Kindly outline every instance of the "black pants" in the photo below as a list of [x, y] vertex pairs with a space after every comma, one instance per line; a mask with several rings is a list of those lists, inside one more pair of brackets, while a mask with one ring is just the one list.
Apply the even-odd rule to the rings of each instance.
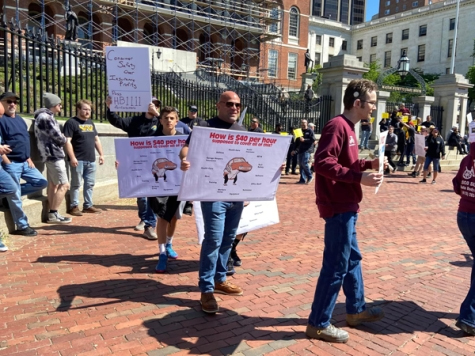
[[292, 156], [291, 154], [291, 150], [289, 150], [287, 157], [286, 165], [286, 169], [285, 170], [287, 174], [290, 170], [291, 168], [291, 172], [294, 173], [296, 172], [297, 160], [297, 154], [296, 154]]
[[385, 151], [385, 156], [386, 156], [388, 160], [388, 164], [394, 169], [396, 168], [396, 164], [393, 161], [393, 159], [395, 155], [395, 153], [391, 151]]

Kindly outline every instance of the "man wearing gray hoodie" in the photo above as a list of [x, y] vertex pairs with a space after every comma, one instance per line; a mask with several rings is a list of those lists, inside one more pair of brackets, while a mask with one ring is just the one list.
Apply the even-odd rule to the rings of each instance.
[[60, 215], [58, 211], [60, 205], [63, 201], [66, 193], [69, 189], [69, 185], [65, 163], [65, 155], [63, 147], [67, 141], [66, 137], [62, 134], [59, 124], [53, 116], [61, 111], [61, 99], [56, 95], [49, 93], [44, 93], [43, 98], [44, 108], [40, 109], [35, 112], [35, 134], [37, 138], [38, 148], [42, 159], [47, 169], [47, 181], [48, 179], [47, 194], [49, 209], [47, 223], [56, 224], [66, 224], [72, 222], [71, 218]]

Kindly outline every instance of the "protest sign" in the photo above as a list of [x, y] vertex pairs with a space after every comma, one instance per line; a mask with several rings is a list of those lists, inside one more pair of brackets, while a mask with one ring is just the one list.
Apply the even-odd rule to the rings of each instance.
[[425, 148], [425, 136], [420, 134], [416, 134], [415, 137], [415, 154], [418, 156], [425, 156], [426, 153]]
[[139, 112], [144, 112], [148, 111], [148, 106], [151, 102], [152, 95], [151, 90], [151, 79], [149, 59], [149, 49], [141, 47], [112, 47], [106, 47], [107, 82], [108, 81], [109, 96], [113, 99], [110, 108], [111, 111]]
[[375, 120], [375, 118], [373, 117], [370, 118], [370, 123], [372, 124]]
[[[386, 139], [387, 139], [388, 131], [383, 131], [385, 132], [380, 133], [379, 142], [378, 154], [379, 158], [379, 173], [383, 174], [384, 172], [385, 151]], [[375, 190], [375, 195], [378, 192], [379, 188], [382, 183], [377, 186]]]
[[186, 141], [187, 136], [174, 136], [145, 137], [135, 138], [115, 138], [115, 143], [116, 159], [119, 163], [117, 171], [118, 175], [119, 195], [120, 198], [169, 196], [177, 195], [179, 190], [183, 174], [180, 168], [180, 164], [179, 153]]
[[388, 112], [384, 112], [383, 114], [382, 112], [382, 118], [384, 119], [388, 119], [389, 117], [389, 113]]
[[467, 120], [469, 128], [469, 141], [470, 143], [475, 142], [475, 121], [472, 121], [472, 113], [468, 113], [467, 116]]
[[271, 135], [242, 131], [237, 131], [200, 127], [194, 127], [187, 158], [190, 163], [190, 169], [184, 173], [183, 179], [179, 194], [179, 201], [249, 201], [272, 200], [276, 192], [281, 173], [281, 167], [286, 157], [292, 136]]
[[300, 128], [296, 129], [295, 130], [294, 128], [293, 133], [296, 139], [297, 138], [305, 136], [303, 134], [303, 132], [301, 128]]
[[[250, 202], [249, 205], [245, 206], [242, 213], [237, 232], [237, 234], [241, 234], [263, 228], [280, 222], [277, 204], [275, 199], [270, 201], [260, 201]], [[200, 202], [194, 202], [193, 207], [198, 235], [198, 243], [201, 244], [204, 238], [204, 226], [202, 212]]]
[[403, 116], [402, 118], [402, 122], [407, 123], [409, 120], [408, 116]]

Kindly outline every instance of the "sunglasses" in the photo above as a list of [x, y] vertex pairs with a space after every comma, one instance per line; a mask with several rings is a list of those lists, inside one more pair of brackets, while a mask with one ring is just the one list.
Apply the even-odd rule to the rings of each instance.
[[229, 102], [225, 102], [226, 107], [231, 108], [235, 106], [235, 107], [239, 109], [240, 107], [241, 109], [241, 104], [239, 103]]
[[15, 104], [16, 106], [17, 102], [18, 101], [11, 100], [6, 100], [7, 104]]
[[256, 121], [250, 121], [253, 123], [259, 123]]
[[197, 113], [197, 110], [188, 110], [193, 113]]

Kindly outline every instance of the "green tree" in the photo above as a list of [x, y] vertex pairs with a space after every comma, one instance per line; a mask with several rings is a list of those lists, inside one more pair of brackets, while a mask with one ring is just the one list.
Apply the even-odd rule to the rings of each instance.
[[318, 88], [322, 82], [322, 75], [318, 70], [322, 68], [323, 67], [319, 64], [318, 64], [314, 66], [310, 72], [311, 73], [315, 73], [316, 75], [316, 77], [312, 85], [312, 90], [315, 92], [317, 92]]
[[[473, 84], [475, 85], [475, 65], [469, 67], [466, 77], [469, 81], [469, 83]], [[475, 100], [475, 86], [471, 88], [469, 89], [468, 90], [468, 108], [470, 108], [472, 104]]]

